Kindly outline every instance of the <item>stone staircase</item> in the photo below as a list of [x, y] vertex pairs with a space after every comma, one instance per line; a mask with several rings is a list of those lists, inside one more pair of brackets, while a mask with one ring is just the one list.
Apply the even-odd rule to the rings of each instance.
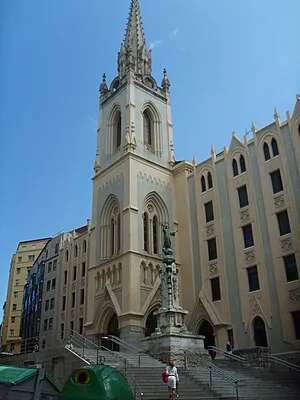
[[298, 372], [289, 371], [272, 372], [269, 370], [261, 370], [247, 367], [230, 360], [222, 359], [215, 359], [213, 362], [214, 365], [229, 373], [234, 377], [245, 382], [245, 387], [242, 391], [243, 396], [248, 395], [249, 397], [261, 400], [267, 399], [278, 400], [283, 400], [287, 399], [294, 400], [300, 400], [300, 376]]
[[[162, 374], [166, 365], [146, 354], [142, 353], [139, 360], [139, 355], [133, 352], [126, 351], [110, 352], [104, 350], [84, 349], [80, 347], [72, 346], [72, 351], [77, 354], [89, 364], [94, 364], [99, 361], [116, 368], [133, 379], [137, 385], [136, 390], [143, 395], [137, 398], [148, 400], [166, 400], [168, 397], [168, 391], [167, 386], [162, 380]], [[198, 374], [196, 378], [190, 371], [185, 371], [181, 368], [177, 368], [180, 377], [179, 394], [179, 398], [187, 400], [211, 400], [215, 398], [221, 398], [225, 400], [232, 400], [236, 398], [235, 391], [232, 386], [228, 387], [224, 381], [218, 377], [214, 377], [213, 384], [213, 389], [210, 388], [206, 378], [209, 377], [208, 371], [203, 367], [199, 366], [195, 369]], [[254, 400], [254, 398], [247, 396], [240, 396], [240, 399], [247, 400]], [[125, 369], [125, 359], [127, 364], [127, 369]]]
[[[265, 400], [269, 399], [276, 400], [300, 400], [300, 376], [296, 373], [275, 373], [252, 369], [225, 359], [215, 359], [212, 364], [212, 375], [210, 376], [209, 367], [210, 363], [189, 367], [185, 371], [182, 367], [178, 369], [180, 379], [179, 390], [179, 398], [185, 400], [208, 399], [220, 398], [226, 400], [232, 400], [237, 399], [235, 383], [238, 380], [238, 395], [240, 400]], [[101, 362], [116, 368], [125, 374], [136, 394], [135, 399], [154, 400], [166, 400], [168, 396], [167, 384], [163, 383], [161, 375], [165, 368], [165, 364], [144, 353], [128, 350], [115, 352], [91, 348], [68, 346], [70, 350], [88, 364], [95, 364]], [[209, 384], [212, 376], [212, 386]]]

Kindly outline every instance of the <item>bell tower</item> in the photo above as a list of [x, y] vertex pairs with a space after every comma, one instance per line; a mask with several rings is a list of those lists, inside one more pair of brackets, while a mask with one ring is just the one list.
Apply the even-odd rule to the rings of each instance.
[[100, 104], [97, 135], [97, 151], [94, 165], [92, 223], [90, 254], [89, 295], [86, 330], [92, 334], [107, 334], [110, 318], [118, 319], [118, 333], [128, 341], [144, 335], [144, 315], [149, 311], [144, 304], [152, 305], [149, 296], [154, 297], [154, 284], [157, 292], [159, 271], [161, 242], [161, 223], [173, 223], [172, 189], [173, 185], [172, 167], [175, 163], [170, 100], [170, 84], [165, 68], [160, 86], [152, 75], [152, 53], [147, 47], [138, 0], [132, 0], [124, 38], [117, 59], [117, 74], [110, 84], [103, 73], [100, 89]]

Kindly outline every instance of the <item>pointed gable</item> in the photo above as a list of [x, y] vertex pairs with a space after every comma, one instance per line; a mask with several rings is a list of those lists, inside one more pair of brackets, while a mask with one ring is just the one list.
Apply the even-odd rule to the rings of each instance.
[[235, 132], [233, 132], [231, 141], [229, 147], [229, 152], [233, 152], [235, 149], [239, 149], [244, 148], [244, 143], [243, 143]]

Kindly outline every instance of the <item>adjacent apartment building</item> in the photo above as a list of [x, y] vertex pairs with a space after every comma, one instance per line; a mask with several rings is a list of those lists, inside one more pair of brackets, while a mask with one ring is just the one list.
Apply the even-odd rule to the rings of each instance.
[[23, 296], [24, 287], [27, 281], [27, 276], [35, 261], [44, 247], [50, 239], [47, 238], [33, 240], [20, 242], [15, 253], [12, 258], [10, 267], [8, 284], [3, 325], [2, 346], [2, 351], [15, 353], [19, 353], [21, 350], [21, 339], [20, 332], [22, 308]]

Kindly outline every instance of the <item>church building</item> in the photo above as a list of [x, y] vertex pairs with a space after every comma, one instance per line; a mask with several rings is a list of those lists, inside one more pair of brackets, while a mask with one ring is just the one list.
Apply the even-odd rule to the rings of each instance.
[[253, 137], [241, 140], [233, 133], [230, 145], [218, 154], [212, 147], [210, 159], [200, 162], [175, 161], [169, 80], [165, 69], [160, 83], [152, 75], [152, 55], [146, 43], [138, 0], [132, 0], [125, 36], [118, 55], [117, 75], [112, 82], [107, 82], [105, 73], [100, 88], [100, 106], [97, 136], [97, 149], [94, 167], [92, 218], [90, 232], [90, 257], [88, 279], [88, 295], [84, 329], [87, 335], [117, 334], [125, 340], [135, 342], [154, 331], [156, 322], [154, 312], [160, 305], [161, 298], [159, 269], [161, 264], [162, 224], [167, 222], [172, 229], [179, 229], [174, 241], [175, 255], [180, 275], [181, 299], [184, 308], [189, 310], [188, 327], [191, 332], [206, 335], [205, 344], [224, 348], [229, 339], [235, 347], [270, 346], [275, 352], [292, 350], [300, 346], [300, 284], [299, 280], [300, 220], [300, 100], [298, 96], [294, 112], [283, 122], [275, 109], [274, 122], [261, 129], [252, 126]]
[[[45, 348], [55, 326], [62, 342], [70, 330], [83, 334], [98, 343], [110, 333], [134, 344], [155, 332], [157, 325], [156, 311], [160, 308], [162, 299], [160, 271], [162, 264], [163, 225], [168, 224], [172, 231], [178, 231], [172, 241], [178, 274], [180, 305], [189, 312], [186, 319], [187, 329], [192, 334], [205, 336], [204, 345], [225, 349], [228, 339], [235, 348], [270, 347], [272, 354], [300, 350], [300, 99], [298, 94], [293, 112], [287, 114], [284, 121], [275, 109], [274, 119], [267, 127], [259, 128], [252, 124], [252, 133], [241, 139], [233, 132], [229, 146], [219, 153], [212, 146], [210, 159], [199, 161], [176, 161], [174, 151], [170, 85], [166, 69], [158, 82], [152, 74], [152, 52], [147, 48], [138, 0], [131, 0], [130, 10], [125, 37], [118, 54], [116, 77], [109, 83], [104, 73], [100, 87], [100, 104], [93, 180], [92, 217], [85, 226], [51, 239], [54, 253], [50, 251], [43, 262], [45, 289], [43, 295], [39, 327], [40, 348]], [[6, 321], [15, 316], [7, 297]], [[11, 272], [8, 293], [13, 293], [14, 276]]]

